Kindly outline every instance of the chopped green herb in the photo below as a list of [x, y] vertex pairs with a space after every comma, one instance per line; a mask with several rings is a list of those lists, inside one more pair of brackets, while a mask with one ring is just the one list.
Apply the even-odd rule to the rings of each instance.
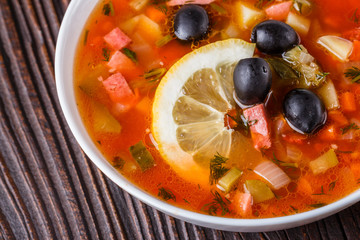
[[317, 203], [315, 204], [311, 204], [307, 206], [314, 208], [318, 208], [328, 205], [324, 203]]
[[325, 195], [323, 188], [323, 186], [321, 186], [321, 192], [319, 193], [311, 194], [314, 195]]
[[172, 39], [173, 41], [173, 37], [169, 34], [165, 36], [160, 39], [156, 42], [156, 46], [159, 48], [165, 45], [171, 41]]
[[297, 163], [285, 162], [284, 163], [280, 163], [280, 167], [281, 166], [288, 168], [298, 168], [298, 164]]
[[226, 9], [219, 5], [215, 3], [211, 3], [210, 5], [212, 9], [213, 9], [221, 15], [226, 14], [227, 14], [227, 13]]
[[296, 46], [301, 50], [303, 50], [301, 46], [299, 45]]
[[358, 9], [357, 7], [354, 12], [350, 18], [350, 20], [356, 23], [357, 25], [359, 22], [360, 18], [360, 14], [357, 13]]
[[176, 197], [172, 192], [172, 191], [163, 187], [161, 187], [160, 189], [159, 187], [158, 196], [160, 197], [164, 200], [167, 201], [171, 199], [174, 201], [176, 201]]
[[[288, 63], [283, 60], [279, 58], [267, 58], [266, 60], [268, 61], [275, 71], [280, 77], [280, 78], [285, 80], [296, 79], [300, 77], [300, 73], [292, 68]], [[300, 46], [298, 46], [301, 50], [302, 50]]]
[[295, 213], [298, 213], [298, 209], [291, 205], [290, 206], [293, 211], [295, 211]]
[[359, 130], [360, 128], [359, 126], [354, 123], [349, 124], [348, 126], [344, 126], [346, 127], [339, 129], [343, 132], [341, 133], [344, 134], [351, 130]]
[[318, 80], [320, 80], [324, 78], [331, 73], [326, 72], [323, 72], [319, 74], [316, 74], [317, 81]]
[[274, 1], [275, 0], [259, 0], [253, 5], [256, 7], [260, 9], [264, 8], [265, 7]]
[[217, 215], [219, 210], [221, 210], [221, 214], [222, 216], [226, 214], [226, 213], [230, 213], [230, 208], [229, 210], [228, 204], [232, 203], [230, 201], [230, 200], [225, 197], [222, 197], [217, 191], [213, 192], [213, 191], [211, 192], [214, 197], [213, 201], [207, 204], [206, 204], [202, 207], [202, 211], [206, 212], [210, 215]]
[[360, 178], [358, 179], [357, 180], [357, 184], [360, 184]]
[[277, 195], [274, 191], [273, 193], [276, 199], [280, 199], [282, 197], [278, 195]]
[[201, 187], [199, 183], [198, 185], [198, 189], [201, 189]]
[[335, 152], [340, 153], [346, 154], [350, 154], [354, 152], [352, 151], [343, 151], [336, 149]]
[[109, 3], [105, 4], [104, 5], [102, 10], [104, 15], [109, 16], [109, 15], [113, 16], [115, 15], [114, 8], [112, 2], [113, 1], [109, 1]]
[[168, 9], [166, 3], [166, 2], [170, 0], [152, 0], [151, 3], [152, 5], [156, 5], [154, 7], [165, 14], [167, 14]]
[[120, 157], [119, 156], [115, 156], [113, 159], [113, 167], [117, 169], [122, 169], [125, 164], [125, 160], [124, 160]]
[[85, 30], [84, 38], [83, 45], [86, 45], [87, 43], [88, 36], [89, 32], [89, 30]]
[[102, 49], [103, 61], [104, 61], [108, 62], [110, 57], [110, 50], [108, 48], [104, 48]]
[[251, 120], [246, 119], [244, 115], [237, 112], [235, 117], [228, 114], [227, 115], [229, 118], [236, 122], [236, 124], [235, 128], [240, 129], [238, 130], [243, 130], [246, 136], [248, 136], [250, 132], [249, 130], [251, 126], [252, 126], [258, 122], [258, 120], [257, 119]]
[[283, 215], [287, 216], [288, 214], [283, 211], [282, 210]]
[[275, 164], [280, 165], [282, 163], [286, 163], [280, 160], [276, 157], [275, 153], [273, 153], [273, 157], [272, 160]]
[[220, 178], [230, 169], [223, 166], [223, 164], [225, 164], [228, 159], [222, 156], [218, 153], [217, 155], [214, 155], [214, 158], [210, 160], [210, 176], [209, 178], [210, 184], [213, 184], [217, 182], [219, 178]]
[[327, 191], [332, 191], [335, 187], [337, 180], [334, 181], [329, 184], [329, 190]]
[[259, 217], [260, 215], [258, 210], [257, 209], [254, 213], [253, 212], [254, 216]]
[[141, 141], [136, 144], [130, 147], [129, 149], [131, 154], [136, 161], [139, 165], [142, 171], [145, 171], [149, 169], [155, 165], [154, 160], [151, 154], [146, 148], [142, 141]]
[[97, 142], [100, 146], [101, 145], [101, 141], [98, 140]]
[[125, 55], [135, 63], [137, 63], [138, 62], [136, 53], [133, 51], [127, 48], [123, 48], [122, 51], [124, 54]]
[[352, 83], [360, 83], [360, 69], [354, 66], [351, 67], [353, 68], [346, 69], [344, 74], [346, 75], [344, 76], [351, 80]]
[[144, 73], [143, 77], [149, 81], [152, 82], [158, 82], [162, 76], [166, 73], [167, 69], [165, 68], [154, 68], [156, 69], [151, 69], [151, 70]]
[[189, 200], [188, 202], [184, 197], [183, 200], [183, 201], [188, 204], [190, 204]]

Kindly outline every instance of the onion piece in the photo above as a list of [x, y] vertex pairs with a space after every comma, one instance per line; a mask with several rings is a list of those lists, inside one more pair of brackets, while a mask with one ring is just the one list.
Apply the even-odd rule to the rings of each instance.
[[285, 174], [283, 170], [278, 167], [277, 165], [272, 162], [268, 161], [264, 161], [258, 165], [254, 168], [254, 172], [268, 181], [272, 186], [276, 190], [290, 183], [290, 178]]
[[287, 149], [287, 153], [288, 159], [289, 159], [293, 161], [298, 162], [302, 157], [302, 151], [294, 146], [288, 145], [286, 151]]
[[317, 41], [317, 43], [323, 47], [336, 57], [343, 62], [344, 62], [348, 61], [348, 57], [349, 57], [352, 51], [353, 47], [353, 43], [350, 41], [346, 39], [337, 36], [329, 35], [328, 35], [320, 37]]

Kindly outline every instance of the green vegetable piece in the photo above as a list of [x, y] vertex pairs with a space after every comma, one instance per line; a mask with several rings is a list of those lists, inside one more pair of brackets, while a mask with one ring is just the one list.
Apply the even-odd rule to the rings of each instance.
[[250, 193], [252, 196], [255, 203], [258, 203], [263, 202], [267, 200], [269, 200], [275, 197], [274, 193], [271, 190], [265, 183], [259, 180], [246, 180], [245, 184], [247, 189]]
[[306, 88], [317, 87], [321, 85], [326, 79], [326, 73], [324, 74], [316, 62], [314, 57], [308, 53], [307, 49], [303, 45], [299, 45], [288, 51], [283, 54], [283, 58], [289, 65], [293, 69], [299, 73], [299, 77], [296, 85], [299, 87]]
[[159, 48], [165, 45], [171, 41], [172, 39], [173, 41], [173, 37], [169, 34], [165, 36], [160, 39], [156, 42], [156, 46]]
[[211, 8], [215, 10], [218, 14], [223, 15], [228, 13], [226, 10], [226, 9], [219, 5], [215, 3], [211, 3], [210, 6]]
[[307, 0], [294, 0], [293, 6], [295, 10], [299, 12], [301, 14], [305, 16], [307, 16], [311, 13], [312, 9], [312, 3]]
[[267, 58], [269, 59], [265, 59], [268, 61], [275, 71], [280, 77], [281, 78], [285, 80], [294, 79], [298, 78], [300, 76], [298, 72], [293, 69], [292, 68], [290, 65], [283, 60], [278, 58]]
[[122, 128], [122, 127], [118, 121], [118, 120], [114, 118], [107, 108], [107, 107], [95, 101], [92, 103], [94, 104], [93, 119], [93, 127], [95, 132], [100, 133], [120, 133]]
[[139, 165], [142, 171], [145, 171], [149, 169], [154, 166], [154, 160], [152, 156], [148, 150], [146, 148], [142, 141], [141, 141], [136, 144], [130, 147], [129, 149], [131, 154], [136, 161]]
[[228, 192], [231, 190], [239, 179], [243, 172], [237, 168], [235, 167], [229, 170], [223, 177], [219, 179], [218, 184], [219, 187], [221, 187], [221, 191], [222, 190], [227, 193]]
[[122, 51], [123, 54], [125, 55], [131, 60], [135, 63], [138, 63], [137, 56], [135, 52], [127, 48], [123, 48]]
[[346, 69], [345, 73], [344, 73], [347, 78], [351, 80], [352, 83], [360, 83], [360, 69], [354, 66], [351, 67], [353, 68], [350, 68]]
[[102, 82], [98, 80], [99, 76], [101, 76], [104, 71], [106, 71], [106, 67], [104, 66], [99, 65], [95, 67], [94, 68], [94, 69], [86, 74], [81, 80], [79, 84], [79, 88], [86, 94], [96, 100], [99, 100], [100, 98], [99, 92], [103, 90]]
[[330, 149], [329, 151], [317, 158], [317, 159], [310, 162], [309, 165], [313, 173], [313, 174], [317, 175], [318, 174], [323, 173], [329, 169], [336, 166], [338, 164], [338, 160], [335, 152], [334, 149]]

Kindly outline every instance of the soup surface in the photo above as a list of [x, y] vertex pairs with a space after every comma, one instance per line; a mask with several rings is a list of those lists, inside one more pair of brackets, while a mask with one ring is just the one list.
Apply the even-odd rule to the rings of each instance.
[[[78, 44], [74, 76], [74, 87], [79, 111], [90, 136], [110, 163], [132, 182], [151, 194], [182, 208], [206, 214], [240, 218], [265, 218], [295, 214], [324, 206], [342, 198], [360, 187], [360, 7], [359, 0], [311, 0], [277, 1], [230, 0], [222, 1], [200, 0], [189, 1], [175, 0], [101, 0], [88, 20]], [[274, 35], [272, 29], [279, 29], [273, 42], [267, 40]], [[282, 26], [278, 21], [287, 22]]]

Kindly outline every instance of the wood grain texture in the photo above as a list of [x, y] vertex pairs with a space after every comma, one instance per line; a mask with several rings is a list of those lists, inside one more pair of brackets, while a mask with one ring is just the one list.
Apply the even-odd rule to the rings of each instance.
[[280, 231], [261, 233], [233, 233], [201, 227], [172, 218], [142, 203], [125, 192], [100, 172], [83, 153], [71, 133], [62, 114], [56, 92], [54, 74], [54, 60], [56, 40], [61, 21], [70, 0], [0, 0], [0, 218], [0, 239], [159, 239], [163, 240], [190, 239], [299, 239], [360, 239], [360, 203], [324, 220], [296, 228]]

